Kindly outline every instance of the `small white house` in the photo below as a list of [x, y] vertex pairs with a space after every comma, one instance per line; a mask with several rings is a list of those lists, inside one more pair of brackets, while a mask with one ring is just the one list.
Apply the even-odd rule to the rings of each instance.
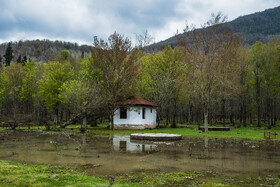
[[156, 114], [157, 116], [156, 109], [157, 105], [146, 100], [141, 98], [136, 97], [132, 97], [126, 101], [121, 104], [121, 107], [116, 110], [114, 114], [114, 128], [117, 129], [149, 129], [156, 128]]

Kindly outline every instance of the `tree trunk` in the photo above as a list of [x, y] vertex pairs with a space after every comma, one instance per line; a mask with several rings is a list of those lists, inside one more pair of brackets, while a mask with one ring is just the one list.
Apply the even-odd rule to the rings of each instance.
[[70, 110], [67, 109], [66, 114], [66, 120], [67, 122], [70, 118]]
[[174, 102], [174, 105], [173, 118], [171, 126], [171, 128], [176, 128], [176, 117], [177, 111], [176, 113], [177, 108], [177, 104], [175, 100]]
[[60, 115], [60, 122], [63, 122], [63, 110], [61, 110]]
[[50, 129], [50, 126], [48, 122], [46, 122], [45, 125], [47, 131], [51, 130]]
[[270, 117], [271, 119], [270, 113], [271, 115], [271, 107], [270, 100], [268, 97], [267, 102], [267, 108], [266, 112], [267, 116], [266, 114], [267, 118], [267, 128], [270, 129], [271, 129], [271, 125], [270, 121], [271, 123]]
[[84, 115], [83, 120], [81, 131], [83, 133], [87, 132], [86, 131], [87, 121], [87, 117], [88, 116]]
[[169, 111], [169, 106], [168, 104], [165, 112], [165, 126], [168, 126], [169, 122], [169, 116], [170, 118]]
[[114, 111], [112, 112], [110, 112], [110, 117], [109, 115], [110, 120], [109, 118], [110, 124], [110, 129], [113, 130], [114, 130]]
[[161, 112], [161, 109], [160, 109], [158, 110], [157, 111], [157, 120], [156, 118], [157, 123], [156, 128], [160, 128], [161, 114], [160, 116]]
[[246, 98], [245, 96], [242, 104], [243, 106], [243, 111], [242, 115], [243, 119], [243, 126], [246, 127], [246, 123], [247, 109], [246, 104], [247, 106], [246, 102]]
[[91, 124], [91, 127], [96, 127], [97, 125], [97, 120], [95, 114], [93, 114], [93, 124]]
[[191, 124], [191, 122], [192, 114], [191, 116], [192, 110], [192, 106], [190, 102], [189, 103], [188, 117], [188, 124]]
[[160, 117], [161, 116], [157, 115], [157, 123], [156, 128], [160, 128]]
[[225, 109], [225, 100], [223, 97], [221, 101], [222, 109], [222, 119], [223, 127], [225, 127], [225, 116], [226, 118]]
[[209, 111], [208, 106], [209, 105], [205, 104], [204, 109], [204, 124], [205, 132], [208, 132], [208, 115]]
[[261, 99], [260, 96], [260, 81], [258, 77], [257, 75], [256, 80], [256, 95], [257, 111], [257, 121], [258, 119], [257, 123], [259, 128], [261, 125], [261, 108], [260, 104], [261, 106], [260, 99]]
[[200, 122], [200, 117], [199, 119], [200, 114], [199, 116], [199, 111], [197, 107], [196, 112], [196, 121], [198, 125]]
[[56, 126], [58, 123], [58, 109], [55, 109], [55, 113], [54, 122]]
[[274, 117], [273, 122], [273, 126], [276, 127], [277, 116], [276, 109], [277, 111], [276, 104], [274, 101], [274, 105], [273, 114], [274, 115], [273, 119]]

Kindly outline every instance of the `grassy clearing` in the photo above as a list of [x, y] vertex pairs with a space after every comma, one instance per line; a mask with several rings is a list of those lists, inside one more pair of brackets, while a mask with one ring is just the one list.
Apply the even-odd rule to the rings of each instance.
[[[105, 134], [104, 135], [117, 133], [120, 134], [143, 133], [163, 133], [180, 134], [184, 136], [203, 136], [219, 138], [245, 138], [259, 140], [264, 140], [264, 132], [271, 132], [271, 140], [280, 140], [280, 129], [279, 124], [271, 129], [267, 130], [265, 126], [260, 127], [252, 126], [237, 128], [232, 126], [228, 126], [232, 130], [228, 131], [213, 131], [205, 132], [199, 131], [197, 125], [191, 125], [179, 124], [177, 128], [170, 128], [170, 126], [162, 126], [158, 129], [148, 130], [149, 129], [143, 130], [111, 130], [107, 127], [109, 123], [99, 124], [97, 127], [92, 127], [88, 126], [87, 133]], [[43, 126], [20, 127], [17, 128], [17, 130], [30, 130], [43, 131], [46, 133], [58, 133], [62, 131], [72, 133], [79, 133], [80, 131], [81, 125], [77, 124], [78, 125], [71, 125], [62, 130], [59, 126], [53, 127], [51, 131], [45, 131], [45, 127]], [[0, 128], [0, 132], [9, 130], [9, 128]], [[274, 137], [273, 133], [277, 133], [276, 137]]]
[[20, 164], [15, 162], [5, 161], [0, 161], [0, 186], [71, 186], [75, 185], [76, 186], [107, 186], [109, 185], [108, 181], [94, 177], [85, 175], [84, 173], [80, 172], [73, 168], [67, 167], [46, 166], [38, 165], [24, 164]]

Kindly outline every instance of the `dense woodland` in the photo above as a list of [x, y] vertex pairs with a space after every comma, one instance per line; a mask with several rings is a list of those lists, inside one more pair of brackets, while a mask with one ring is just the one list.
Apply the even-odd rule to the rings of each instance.
[[8, 43], [4, 43], [0, 44], [0, 62], [2, 58], [3, 60], [2, 54], [3, 56], [5, 52], [8, 45], [11, 45], [13, 49], [13, 60], [15, 61], [19, 61], [25, 58], [30, 61], [39, 62], [45, 62], [55, 60], [55, 58], [59, 52], [63, 50], [67, 50], [71, 55], [71, 56], [76, 58], [83, 57], [81, 58], [88, 57], [89, 55], [90, 49], [91, 47], [87, 45], [81, 45], [81, 46], [76, 43], [66, 42], [61, 41], [39, 40], [34, 40], [30, 41], [28, 40], [26, 41], [21, 41]]
[[85, 131], [87, 123], [94, 125], [102, 121], [109, 121], [113, 130], [113, 115], [120, 102], [132, 96], [140, 96], [159, 105], [157, 119], [159, 125], [170, 125], [175, 128], [178, 123], [199, 124], [224, 124], [230, 124], [238, 127], [251, 125], [264, 126], [270, 128], [275, 125], [280, 116], [280, 42], [276, 40], [268, 43], [255, 42], [249, 49], [245, 47], [241, 37], [222, 24], [226, 20], [219, 14], [210, 19], [202, 29], [185, 29], [185, 34], [177, 38], [181, 46], [173, 47], [167, 46], [161, 51], [154, 53], [143, 53], [143, 46], [133, 47], [128, 38], [117, 33], [112, 34], [106, 41], [95, 37], [90, 55], [78, 58], [74, 56], [67, 50], [63, 50], [49, 61], [43, 62], [14, 58], [14, 47], [10, 42], [6, 47], [2, 60], [0, 76], [0, 101], [1, 105], [0, 118], [4, 125], [10, 125], [13, 129], [22, 124], [44, 125], [48, 128], [54, 124], [59, 124], [63, 127], [74, 122], [82, 123]]

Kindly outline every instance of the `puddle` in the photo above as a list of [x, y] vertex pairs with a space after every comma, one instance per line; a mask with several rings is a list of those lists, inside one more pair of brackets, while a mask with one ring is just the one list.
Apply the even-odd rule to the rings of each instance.
[[220, 139], [203, 137], [203, 138], [184, 137], [183, 140], [172, 142], [163, 142], [131, 141], [128, 135], [122, 135], [118, 134], [105, 136], [96, 134], [88, 134], [85, 136], [69, 136], [65, 134], [46, 134], [38, 132], [16, 132], [8, 134], [0, 133], [0, 160], [10, 160], [25, 163], [75, 166], [91, 174], [98, 175], [117, 175], [127, 173], [135, 173], [143, 171], [159, 171], [163, 172], [210, 171], [221, 173], [232, 176], [245, 175], [246, 176], [269, 174], [276, 174], [280, 172], [280, 141], [261, 141], [233, 139]]

